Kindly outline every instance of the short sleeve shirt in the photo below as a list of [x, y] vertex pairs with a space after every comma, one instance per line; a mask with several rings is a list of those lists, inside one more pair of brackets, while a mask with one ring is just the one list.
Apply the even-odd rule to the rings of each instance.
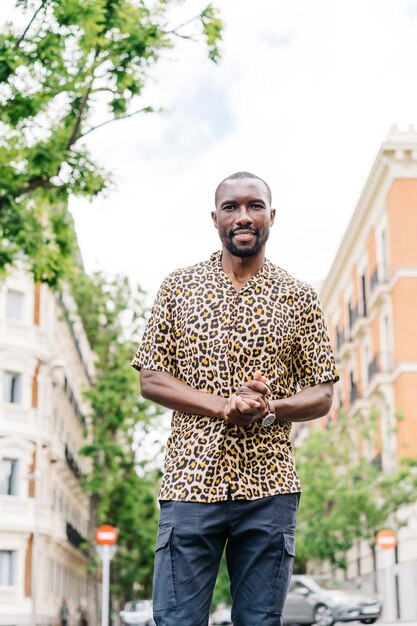
[[[258, 273], [238, 292], [222, 268], [221, 253], [217, 252], [207, 261], [188, 268], [175, 271], [164, 280], [156, 299], [142, 341], [132, 363], [133, 367], [167, 372], [197, 390], [227, 398], [259, 370], [269, 379], [272, 400], [294, 395], [301, 388], [338, 379], [322, 311], [316, 294], [312, 287], [292, 277], [285, 271], [266, 260]], [[160, 499], [205, 502], [223, 501], [228, 498], [253, 500], [272, 495], [299, 492], [301, 487], [294, 465], [293, 449], [290, 440], [291, 422], [278, 420], [267, 428], [259, 422], [240, 427], [211, 416], [201, 416], [174, 411], [167, 445], [164, 476], [159, 495]]]

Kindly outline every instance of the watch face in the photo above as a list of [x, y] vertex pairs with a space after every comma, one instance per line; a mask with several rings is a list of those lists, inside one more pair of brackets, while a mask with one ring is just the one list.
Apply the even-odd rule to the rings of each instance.
[[263, 417], [262, 421], [262, 425], [266, 427], [267, 427], [273, 424], [276, 418], [275, 414], [271, 412], [269, 413]]

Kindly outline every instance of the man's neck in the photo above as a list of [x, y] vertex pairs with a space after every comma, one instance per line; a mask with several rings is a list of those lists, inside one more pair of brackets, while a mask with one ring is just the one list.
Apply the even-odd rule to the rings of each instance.
[[256, 255], [248, 257], [240, 257], [232, 255], [228, 250], [223, 249], [222, 254], [222, 265], [223, 269], [230, 279], [233, 285], [237, 291], [240, 291], [243, 287], [253, 276], [259, 272], [263, 265], [265, 260], [265, 253], [264, 249], [260, 250]]

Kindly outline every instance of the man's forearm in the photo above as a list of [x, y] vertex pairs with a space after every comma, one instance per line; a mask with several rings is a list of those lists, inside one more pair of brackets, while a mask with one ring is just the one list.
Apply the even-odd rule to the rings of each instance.
[[296, 394], [287, 398], [270, 401], [270, 405], [279, 420], [294, 421], [292, 422], [302, 421], [306, 421], [318, 418], [327, 414], [331, 407], [333, 392], [333, 382], [327, 382], [305, 388]]
[[167, 372], [142, 369], [140, 373], [141, 392], [144, 398], [150, 400], [170, 409], [192, 414], [210, 416], [220, 418], [224, 418], [224, 413], [227, 400], [219, 396], [194, 389], [188, 385], [180, 381]]

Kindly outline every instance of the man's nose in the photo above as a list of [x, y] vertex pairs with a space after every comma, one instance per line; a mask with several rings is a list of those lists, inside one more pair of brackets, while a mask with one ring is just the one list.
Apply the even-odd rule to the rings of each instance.
[[247, 206], [242, 204], [239, 208], [238, 221], [239, 224], [251, 224], [253, 221]]

